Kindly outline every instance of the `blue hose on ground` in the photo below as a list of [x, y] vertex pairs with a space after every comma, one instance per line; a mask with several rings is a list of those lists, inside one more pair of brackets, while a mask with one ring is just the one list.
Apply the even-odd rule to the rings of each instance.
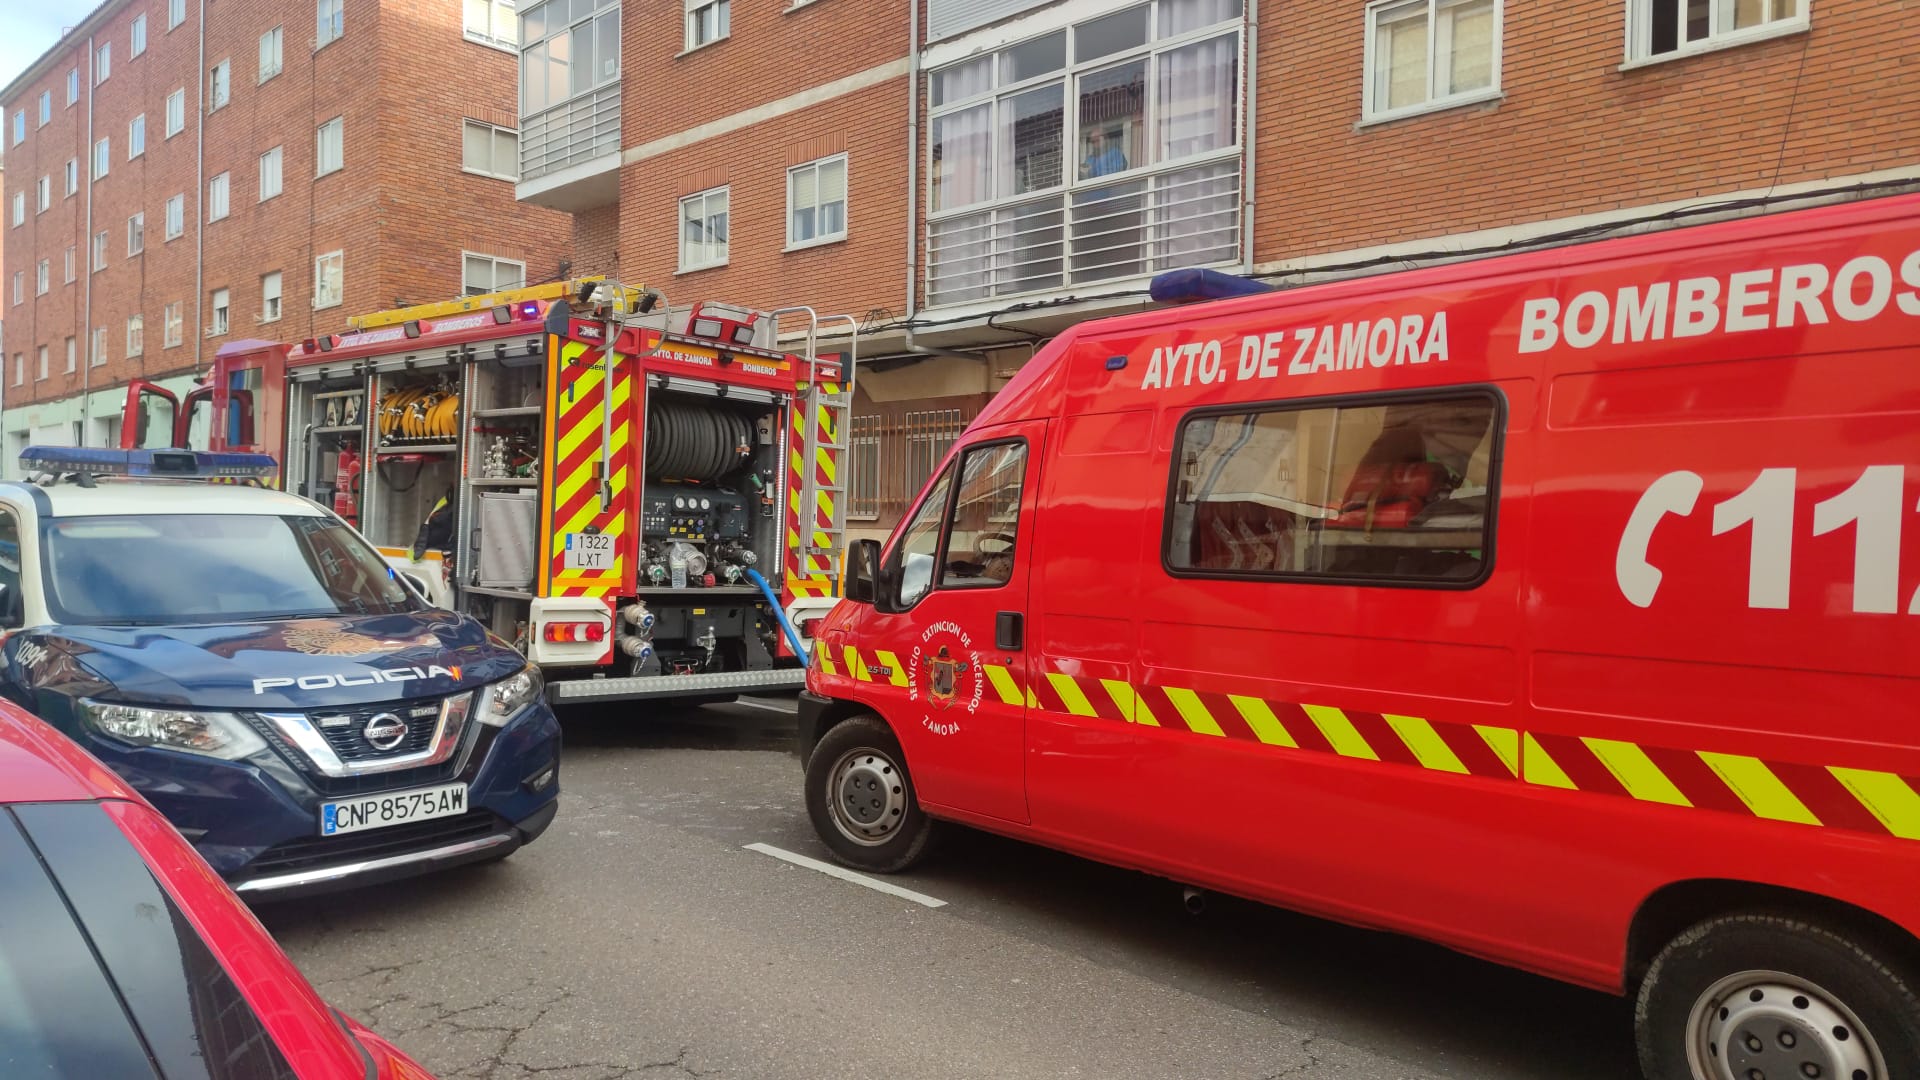
[[809, 651], [803, 644], [800, 636], [787, 617], [775, 592], [765, 578], [756, 570], [749, 567], [746, 571], [747, 578], [759, 588], [768, 601], [795, 654], [804, 662], [810, 659]]

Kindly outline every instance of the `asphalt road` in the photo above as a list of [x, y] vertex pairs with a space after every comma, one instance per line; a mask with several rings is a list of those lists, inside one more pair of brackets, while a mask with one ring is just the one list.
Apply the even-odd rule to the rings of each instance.
[[568, 715], [563, 811], [545, 838], [506, 861], [380, 889], [262, 907], [262, 918], [325, 996], [416, 1056], [443, 1080], [607, 1080], [648, 1077], [811, 1078], [1326, 1078], [1330, 1080], [1620, 1080], [1634, 1075], [1625, 1004], [1401, 938], [1351, 929], [1242, 902], [1216, 899], [1198, 917], [1184, 912], [1177, 885], [981, 834], [960, 832], [926, 868], [888, 880], [947, 903], [932, 909], [745, 848], [754, 842], [824, 860], [801, 806], [789, 700], [692, 709], [639, 722], [616, 709]]

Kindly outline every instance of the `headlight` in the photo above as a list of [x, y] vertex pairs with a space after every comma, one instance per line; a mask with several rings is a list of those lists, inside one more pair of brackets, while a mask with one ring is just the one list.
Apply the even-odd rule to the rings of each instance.
[[477, 718], [482, 723], [498, 727], [503, 726], [522, 709], [542, 696], [544, 689], [544, 682], [537, 668], [529, 665], [513, 676], [489, 685], [481, 690], [481, 706]]
[[132, 706], [83, 700], [79, 703], [82, 721], [96, 731], [137, 745], [154, 745], [229, 760], [243, 758], [266, 748], [264, 740], [232, 713], [202, 712]]

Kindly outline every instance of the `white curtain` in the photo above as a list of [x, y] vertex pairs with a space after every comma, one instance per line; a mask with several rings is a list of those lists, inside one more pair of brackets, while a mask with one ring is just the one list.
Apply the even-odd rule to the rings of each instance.
[[1157, 96], [1160, 161], [1170, 161], [1224, 148], [1234, 143], [1238, 80], [1238, 38], [1234, 34], [1201, 41], [1163, 54], [1159, 61]]
[[1162, 0], [1160, 8], [1160, 37], [1167, 37], [1199, 29], [1232, 19], [1239, 19], [1242, 14], [1242, 0]]
[[[934, 185], [931, 212], [985, 202], [993, 198], [993, 105], [990, 101], [932, 118]], [[928, 292], [931, 303], [952, 303], [990, 295], [993, 245], [992, 215], [986, 212], [929, 222]], [[964, 100], [992, 89], [992, 64], [975, 62], [935, 73], [939, 99], [947, 101]]]

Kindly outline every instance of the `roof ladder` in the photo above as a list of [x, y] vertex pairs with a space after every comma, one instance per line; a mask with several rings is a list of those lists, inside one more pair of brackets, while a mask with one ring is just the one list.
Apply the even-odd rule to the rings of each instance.
[[[801, 452], [803, 478], [799, 516], [812, 527], [804, 532], [804, 564], [810, 571], [818, 564], [837, 585], [844, 550], [847, 515], [846, 497], [851, 488], [852, 457], [847, 451], [857, 370], [858, 321], [851, 315], [818, 316], [810, 307], [796, 307], [771, 313], [776, 317], [782, 313], [803, 314], [809, 319], [805, 350], [807, 370], [804, 434]], [[846, 322], [850, 333], [848, 353], [842, 366], [840, 382], [823, 382], [818, 376], [817, 336], [822, 323]]]

